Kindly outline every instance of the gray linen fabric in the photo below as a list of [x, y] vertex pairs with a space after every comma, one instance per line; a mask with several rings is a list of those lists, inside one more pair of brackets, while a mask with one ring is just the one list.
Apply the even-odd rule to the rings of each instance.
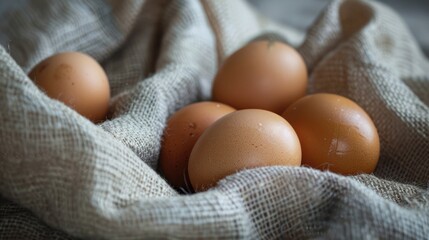
[[[375, 2], [347, 0], [335, 0], [324, 10], [305, 35], [285, 26], [276, 25], [251, 9], [245, 1], [237, 0], [67, 1], [37, 0], [11, 13], [0, 26], [0, 117], [0, 239], [156, 239], [171, 238], [196, 239], [429, 239], [429, 64], [405, 25], [397, 14], [385, 6]], [[320, 92], [338, 93], [356, 101], [369, 113], [378, 129], [381, 142], [381, 159], [374, 174], [347, 177], [302, 167], [268, 167], [243, 171], [221, 180], [216, 187], [206, 192], [190, 195], [181, 195], [172, 189], [156, 171], [162, 132], [169, 115], [190, 102], [209, 99], [211, 82], [218, 67], [225, 58], [248, 41], [264, 37], [276, 37], [296, 46], [303, 55], [310, 71], [309, 93]], [[45, 96], [25, 75], [37, 62], [54, 53], [69, 50], [86, 52], [102, 63], [108, 75], [112, 90], [111, 119], [96, 126], [61, 103]]]

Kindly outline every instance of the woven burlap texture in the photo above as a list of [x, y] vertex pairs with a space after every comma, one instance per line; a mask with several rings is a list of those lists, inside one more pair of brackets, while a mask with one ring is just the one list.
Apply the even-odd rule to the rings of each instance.
[[[75, 237], [93, 239], [156, 239], [160, 238], [207, 239], [213, 238], [230, 239], [427, 239], [429, 235], [429, 64], [407, 28], [397, 14], [385, 6], [375, 2], [334, 0], [321, 14], [306, 34], [273, 23], [252, 10], [245, 1], [235, 0], [69, 1], [38, 0], [12, 12], [0, 28], [0, 132], [0, 239], [70, 239]], [[354, 100], [365, 109], [375, 122], [381, 141], [381, 159], [374, 174], [347, 177], [302, 167], [270, 167], [242, 171], [219, 182], [216, 187], [206, 192], [190, 195], [181, 195], [172, 189], [156, 171], [162, 133], [167, 119], [176, 110], [191, 102], [209, 99], [212, 79], [218, 67], [227, 56], [253, 38], [276, 37], [297, 47], [308, 65], [310, 76], [308, 93], [329, 92], [344, 95]], [[61, 103], [46, 97], [25, 75], [36, 63], [50, 55], [61, 51], [80, 51], [88, 53], [100, 61], [108, 74], [112, 92], [111, 119], [96, 126]]]

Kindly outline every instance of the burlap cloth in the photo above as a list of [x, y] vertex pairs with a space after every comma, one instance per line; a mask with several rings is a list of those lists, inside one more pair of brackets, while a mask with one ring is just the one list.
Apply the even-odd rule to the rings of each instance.
[[[242, 0], [64, 1], [37, 0], [11, 14], [0, 27], [0, 115], [0, 239], [69, 239], [74, 237], [96, 239], [211, 238], [234, 239], [302, 239], [311, 238], [334, 239], [429, 239], [429, 64], [401, 19], [390, 9], [376, 2], [352, 1], [333, 1], [321, 14], [306, 35], [276, 25], [259, 15]], [[281, 39], [297, 47], [304, 57], [310, 72], [309, 92], [331, 92], [347, 96], [360, 104], [374, 120], [379, 132], [381, 143], [381, 159], [374, 174], [349, 177], [298, 167], [273, 167], [247, 170], [226, 178], [210, 191], [191, 195], [179, 195], [156, 172], [162, 132], [168, 116], [184, 105], [210, 97], [211, 82], [220, 63], [235, 50], [250, 40], [269, 36]], [[27, 78], [26, 73], [40, 60], [54, 53], [67, 50], [82, 51], [90, 54], [102, 63], [109, 76], [113, 97], [111, 111], [112, 119], [99, 125], [93, 124], [62, 104], [47, 97]]]

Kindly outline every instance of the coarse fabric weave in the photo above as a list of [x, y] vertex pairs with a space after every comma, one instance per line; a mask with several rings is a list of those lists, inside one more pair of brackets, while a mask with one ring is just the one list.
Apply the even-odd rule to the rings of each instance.
[[[72, 1], [36, 0], [11, 13], [0, 25], [0, 118], [0, 239], [238, 239], [429, 239], [429, 62], [422, 53], [403, 21], [388, 7], [373, 1], [335, 0], [321, 14], [306, 34], [276, 24], [261, 16], [242, 0], [116, 0]], [[381, 157], [375, 173], [347, 177], [302, 167], [267, 167], [243, 171], [221, 180], [212, 190], [196, 194], [184, 195], [175, 191], [156, 171], [162, 133], [169, 116], [180, 108], [192, 102], [209, 99], [212, 80], [219, 66], [227, 56], [251, 40], [260, 38], [276, 38], [296, 46], [307, 63], [310, 75], [308, 93], [325, 92], [335, 93], [349, 97], [365, 109], [375, 122], [381, 140]], [[33, 66], [46, 57], [61, 51], [80, 51], [88, 53], [102, 63], [108, 75], [113, 96], [109, 121], [95, 125], [61, 103], [49, 98], [32, 83], [27, 74]]]

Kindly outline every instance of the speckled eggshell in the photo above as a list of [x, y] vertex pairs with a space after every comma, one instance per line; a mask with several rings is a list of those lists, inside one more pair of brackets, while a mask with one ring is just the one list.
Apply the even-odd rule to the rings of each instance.
[[38, 64], [30, 71], [29, 76], [39, 88], [52, 98], [62, 102], [93, 122], [97, 123], [103, 121], [106, 117], [108, 111], [110, 98], [110, 88], [107, 76], [103, 69], [96, 60], [86, 54], [78, 52], [63, 52], [49, 57]]
[[168, 182], [175, 188], [190, 190], [186, 184], [187, 176], [186, 172], [189, 157], [193, 147], [200, 136], [204, 131], [216, 121], [227, 114], [235, 111], [235, 109], [227, 105], [220, 103], [207, 101], [190, 104], [179, 110], [170, 117], [167, 123], [163, 136], [159, 161], [160, 170]]

